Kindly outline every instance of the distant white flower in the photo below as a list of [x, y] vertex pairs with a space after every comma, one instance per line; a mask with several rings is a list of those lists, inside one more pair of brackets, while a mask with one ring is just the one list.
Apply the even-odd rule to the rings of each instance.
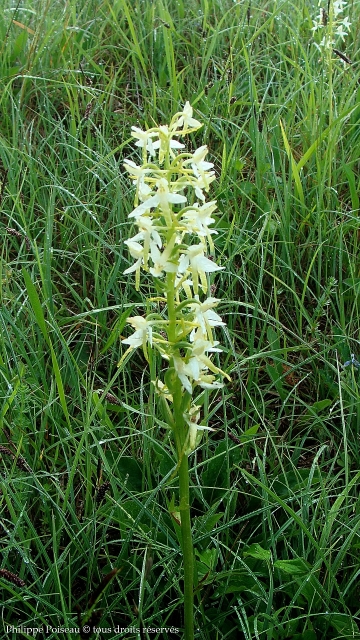
[[317, 49], [321, 52], [324, 50], [333, 48], [332, 47], [332, 43], [333, 44], [327, 36], [324, 36], [319, 44], [315, 42], [314, 43]]
[[349, 35], [348, 32], [344, 30], [343, 25], [340, 24], [337, 28], [336, 27], [335, 34], [336, 36], [341, 38], [344, 42], [345, 37]]
[[[336, 0], [332, 3], [332, 21], [329, 20], [326, 10], [322, 8], [316, 20], [313, 20], [313, 28], [310, 30], [314, 33], [318, 30], [323, 28], [325, 30], [325, 34], [320, 43], [313, 42], [320, 51], [325, 49], [331, 49], [335, 43], [337, 38], [345, 39], [348, 34], [351, 24], [348, 17], [341, 17], [348, 4], [342, 0]], [[331, 11], [328, 7], [329, 12]]]
[[336, 19], [338, 17], [340, 13], [342, 13], [347, 6], [347, 2], [346, 2], [342, 0], [334, 0], [333, 4], [333, 8], [334, 16]]
[[324, 25], [323, 25], [321, 16], [322, 15], [318, 16], [317, 20], [313, 20], [313, 26], [311, 30], [313, 33], [319, 29], [324, 27]]
[[342, 24], [344, 28], [349, 30], [350, 27], [352, 23], [350, 22], [348, 17], [347, 16], [342, 20]]
[[129, 345], [133, 349], [134, 349], [140, 346], [145, 346], [148, 340], [152, 347], [152, 328], [150, 323], [144, 317], [140, 316], [133, 316], [135, 317], [128, 318], [127, 322], [132, 325], [135, 331], [129, 338], [121, 340], [123, 343]]

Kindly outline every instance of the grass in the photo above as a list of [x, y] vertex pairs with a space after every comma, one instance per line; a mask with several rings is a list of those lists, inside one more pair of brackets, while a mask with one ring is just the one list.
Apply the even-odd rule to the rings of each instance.
[[[217, 262], [227, 267], [214, 281], [228, 327], [220, 341], [227, 346], [221, 366], [231, 373], [232, 382], [208, 401], [208, 422], [216, 430], [191, 457], [192, 507], [197, 583], [195, 594], [197, 639], [262, 640], [359, 638], [360, 509], [358, 498], [360, 463], [359, 436], [359, 369], [343, 365], [353, 352], [359, 359], [359, 83], [357, 57], [359, 46], [359, 2], [348, 4], [351, 34], [336, 46], [355, 63], [346, 64], [337, 56], [322, 56], [313, 44], [312, 21], [319, 8], [306, 0], [241, 3], [224, 0], [130, 2], [126, 0], [55, 3], [35, 0], [16, 5], [2, 1], [0, 122], [1, 232], [0, 290], [1, 550], [1, 612], [4, 638], [18, 637], [11, 627], [42, 627], [36, 638], [74, 638], [77, 634], [56, 628], [78, 628], [80, 619], [112, 632], [95, 632], [93, 638], [145, 638], [182, 637], [182, 563], [178, 528], [170, 509], [179, 489], [173, 475], [173, 445], [156, 413], [150, 382], [161, 363], [155, 362], [150, 373], [140, 352], [118, 368], [123, 350], [120, 340], [128, 314], [143, 313], [149, 288], [145, 279], [138, 294], [132, 278], [122, 275], [129, 264], [123, 242], [131, 232], [127, 216], [133, 205], [133, 187], [121, 167], [124, 157], [137, 157], [130, 139], [130, 127], [166, 122], [188, 99], [205, 125], [193, 138], [193, 145], [207, 144], [219, 178], [211, 192], [221, 211], [216, 240]], [[174, 631], [146, 631], [150, 626]], [[18, 585], [6, 570], [18, 576]]]

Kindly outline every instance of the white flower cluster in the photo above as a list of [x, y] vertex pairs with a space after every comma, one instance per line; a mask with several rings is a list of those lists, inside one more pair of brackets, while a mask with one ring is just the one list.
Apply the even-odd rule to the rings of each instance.
[[[338, 38], [344, 41], [345, 37], [349, 35], [349, 31], [351, 24], [348, 17], [344, 17], [343, 14], [347, 7], [347, 3], [343, 0], [330, 0], [328, 6], [330, 10], [329, 13], [325, 9], [321, 8], [317, 17], [313, 22], [312, 32], [314, 33], [323, 30], [324, 34], [321, 42], [315, 44], [320, 51], [331, 48], [335, 45]], [[322, 1], [323, 0], [319, 0], [319, 7]]]
[[[213, 215], [216, 209], [216, 201], [206, 202], [206, 194], [215, 176], [212, 163], [206, 161], [207, 147], [202, 145], [193, 154], [183, 151], [185, 146], [177, 138], [197, 130], [202, 126], [193, 116], [193, 109], [187, 101], [182, 112], [175, 114], [169, 126], [158, 126], [145, 131], [132, 126], [132, 134], [142, 152], [142, 163], [141, 167], [128, 158], [123, 165], [136, 186], [135, 207], [128, 217], [137, 226], [137, 233], [125, 243], [134, 262], [123, 274], [136, 273], [136, 289], [139, 289], [141, 269], [151, 274], [157, 281], [159, 290], [163, 292], [163, 296], [153, 299], [167, 304], [167, 318], [154, 312], [146, 317], [138, 316], [127, 318], [135, 332], [122, 342], [131, 350], [141, 346], [147, 359], [147, 344], [157, 349], [180, 381], [183, 389], [191, 397], [196, 386], [207, 389], [218, 389], [224, 385], [215, 378], [219, 375], [225, 375], [211, 360], [211, 353], [221, 352], [213, 335], [214, 328], [225, 324], [214, 309], [220, 301], [212, 296], [200, 301], [200, 295], [206, 295], [208, 287], [207, 275], [225, 268], [219, 266], [206, 255], [214, 249], [212, 237], [217, 231], [209, 228], [215, 221]], [[190, 406], [184, 418], [189, 427], [190, 446], [194, 449], [197, 431], [204, 428], [197, 425], [199, 417], [198, 405]], [[159, 380], [154, 383], [157, 392], [168, 402], [172, 402], [172, 388]]]

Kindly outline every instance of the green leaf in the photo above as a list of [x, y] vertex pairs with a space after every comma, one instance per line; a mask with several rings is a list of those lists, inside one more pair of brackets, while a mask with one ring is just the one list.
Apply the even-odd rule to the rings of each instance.
[[204, 494], [209, 504], [211, 505], [220, 498], [219, 494], [223, 494], [227, 490], [229, 483], [227, 448], [227, 444], [226, 441], [221, 441], [210, 458], [207, 462], [207, 467], [202, 476], [202, 482], [204, 486]]
[[132, 500], [128, 500], [120, 503], [118, 507], [118, 511], [116, 515], [118, 521], [122, 527], [127, 528], [134, 529], [135, 525], [144, 532], [150, 531], [150, 520], [141, 504]]
[[345, 614], [337, 613], [329, 614], [324, 616], [329, 622], [333, 628], [335, 628], [338, 633], [342, 634], [341, 638], [360, 638], [359, 630], [357, 626], [349, 615]]
[[274, 384], [277, 391], [281, 399], [281, 400], [285, 400], [287, 393], [288, 392], [284, 389], [281, 378], [282, 374], [281, 372], [280, 374], [276, 367], [269, 364], [266, 364], [266, 370], [270, 378]]
[[274, 563], [274, 567], [279, 569], [281, 571], [286, 574], [297, 575], [304, 575], [308, 574], [310, 569], [310, 565], [301, 558], [289, 560], [276, 560]]
[[352, 209], [357, 212], [360, 206], [359, 202], [359, 198], [357, 190], [355, 175], [349, 164], [343, 164], [342, 167], [343, 170], [346, 175], [347, 181], [349, 188], [351, 197], [352, 205]]
[[[0, 414], [0, 421], [2, 421], [9, 408], [10, 408], [16, 396], [21, 380], [19, 376], [17, 376], [11, 380], [12, 391], [10, 395], [6, 397], [6, 399], [2, 407]], [[25, 371], [25, 367], [21, 364], [20, 371], [21, 379]]]
[[283, 497], [295, 494], [298, 491], [305, 489], [311, 481], [311, 485], [318, 484], [322, 477], [321, 471], [317, 469], [313, 472], [309, 469], [303, 468], [305, 469], [300, 468], [295, 471], [288, 471], [284, 474], [279, 474], [273, 484], [273, 488], [278, 496]]
[[267, 330], [267, 337], [269, 344], [273, 350], [280, 350], [280, 345], [279, 334], [272, 328], [274, 327], [269, 326]]
[[285, 129], [281, 120], [280, 121], [280, 126], [283, 138], [284, 144], [291, 166], [292, 179], [294, 179], [296, 190], [300, 200], [301, 204], [305, 207], [305, 201], [304, 194], [301, 182], [299, 169], [296, 163], [290, 147], [290, 145], [286, 135]]
[[162, 477], [166, 476], [177, 465], [174, 459], [168, 452], [165, 448], [154, 442], [153, 448], [157, 461], [156, 467], [156, 472]]
[[213, 531], [215, 527], [219, 520], [223, 517], [224, 513], [215, 513], [210, 515], [206, 514], [202, 516], [195, 518], [194, 523], [194, 530], [197, 536], [204, 535], [205, 533], [209, 533]]
[[27, 291], [32, 308], [34, 312], [37, 323], [46, 341], [49, 346], [51, 344], [46, 325], [45, 318], [43, 312], [41, 303], [35, 287], [32, 281], [30, 276], [24, 268], [22, 271]]
[[117, 320], [113, 328], [110, 333], [108, 338], [104, 346], [101, 351], [101, 355], [107, 352], [113, 344], [119, 337], [124, 327], [125, 327], [127, 318], [129, 317], [134, 307], [126, 309]]
[[347, 285], [349, 287], [354, 289], [354, 293], [359, 294], [360, 292], [360, 278], [354, 277], [350, 278], [348, 278], [343, 281], [343, 284]]
[[48, 333], [41, 303], [35, 287], [31, 280], [30, 276], [24, 268], [22, 271], [29, 299], [34, 312], [36, 321], [50, 350], [55, 379], [59, 395], [60, 402], [70, 431], [71, 433], [72, 429], [65, 396], [64, 389], [60, 372], [60, 369], [53, 346], [52, 345], [50, 337]]
[[28, 37], [27, 31], [24, 28], [15, 39], [11, 53], [11, 63], [16, 63], [19, 58], [22, 62], [25, 58], [25, 49]]
[[263, 548], [258, 543], [254, 543], [244, 550], [243, 555], [245, 557], [249, 556], [254, 558], [257, 559], [265, 561], [270, 561], [271, 557], [271, 553], [270, 551]]
[[143, 474], [142, 469], [140, 465], [136, 459], [132, 457], [125, 456], [120, 458], [117, 470], [123, 481], [126, 482], [126, 486], [131, 490], [137, 492], [141, 492], [143, 488], [142, 485], [142, 478]]
[[317, 640], [317, 637], [314, 631], [310, 630], [306, 630], [301, 633], [298, 634], [298, 633], [292, 636], [292, 640]]
[[196, 549], [196, 555], [199, 559], [196, 564], [198, 579], [200, 580], [207, 575], [209, 571], [213, 571], [217, 561], [218, 553], [217, 549], [211, 548], [213, 549], [207, 549], [201, 552]]
[[311, 408], [317, 413], [321, 412], [322, 411], [331, 405], [333, 401], [329, 399], [325, 399], [314, 403]]
[[253, 440], [253, 436], [256, 435], [261, 425], [257, 424], [255, 425], [254, 425], [248, 429], [242, 434], [241, 434], [239, 438], [242, 443], [247, 442]]

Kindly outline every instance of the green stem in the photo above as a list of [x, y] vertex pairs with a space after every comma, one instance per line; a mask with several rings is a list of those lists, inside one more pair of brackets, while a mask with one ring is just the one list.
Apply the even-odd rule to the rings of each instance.
[[176, 319], [175, 296], [175, 274], [171, 273], [167, 273], [167, 301], [168, 323], [168, 338], [170, 342], [175, 343], [176, 337]]
[[[179, 509], [181, 517], [181, 531], [184, 572], [184, 612], [185, 640], [194, 640], [194, 598], [193, 594], [194, 574], [194, 554], [191, 528], [189, 478], [188, 456], [185, 452], [188, 433], [188, 429], [183, 415], [184, 411], [183, 402], [183, 391], [180, 379], [178, 377], [172, 390], [173, 398], [174, 422], [175, 426], [174, 433], [179, 466]], [[167, 299], [169, 328], [168, 329], [168, 340], [174, 344], [176, 340], [176, 316], [175, 293], [175, 274], [167, 273]]]
[[189, 483], [188, 455], [183, 454], [179, 470], [180, 503], [179, 508], [181, 520], [182, 545], [184, 568], [184, 611], [185, 633], [185, 640], [193, 640], [194, 636], [194, 600], [193, 591], [194, 569], [193, 544], [192, 538], [190, 512]]
[[327, 147], [328, 175], [327, 204], [329, 210], [331, 206], [332, 167], [332, 151], [334, 147], [332, 143], [333, 133], [331, 127], [333, 120], [333, 66], [332, 59], [333, 53], [332, 46], [332, 42], [334, 34], [334, 13], [333, 0], [330, 0], [329, 4], [328, 29], [327, 35], [328, 39], [327, 54], [328, 78], [328, 112], [329, 134], [329, 139]]

